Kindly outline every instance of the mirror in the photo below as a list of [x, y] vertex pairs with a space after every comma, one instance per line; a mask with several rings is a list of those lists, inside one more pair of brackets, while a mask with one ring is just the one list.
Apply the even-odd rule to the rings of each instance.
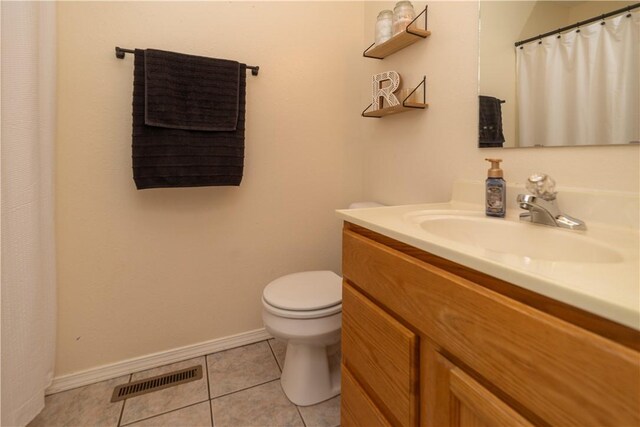
[[[480, 0], [479, 111], [479, 146], [512, 148], [546, 146], [614, 145], [639, 144], [640, 138], [640, 3], [627, 1], [490, 1]], [[527, 41], [516, 48], [515, 42]], [[616, 11], [611, 17], [605, 15]]]

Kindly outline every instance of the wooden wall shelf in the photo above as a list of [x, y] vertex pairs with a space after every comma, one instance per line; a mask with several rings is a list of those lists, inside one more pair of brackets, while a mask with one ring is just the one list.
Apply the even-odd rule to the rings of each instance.
[[428, 37], [431, 33], [430, 31], [411, 27], [405, 30], [383, 43], [374, 47], [371, 46], [363, 52], [363, 56], [376, 59], [383, 59], [392, 54], [424, 38]]
[[[426, 103], [426, 76], [423, 76], [423, 78], [419, 84], [403, 99], [400, 104], [394, 106], [382, 108], [376, 110], [368, 111], [372, 104], [369, 105], [362, 113], [362, 117], [379, 118], [390, 115], [415, 110], [422, 110], [428, 108], [428, 104]], [[422, 102], [416, 102], [408, 100], [413, 94], [417, 92], [421, 85], [422, 87]]]
[[369, 117], [380, 118], [385, 116], [404, 112], [419, 109], [426, 109], [429, 105], [424, 103], [405, 102], [402, 104], [391, 107], [388, 107], [373, 111], [365, 112], [362, 115], [365, 117]]
[[[427, 30], [428, 8], [427, 4], [424, 9], [408, 24], [405, 30], [393, 36], [392, 38], [381, 44], [376, 46], [375, 43], [371, 44], [363, 53], [364, 57], [379, 59], [383, 59], [392, 54], [416, 42], [429, 36], [431, 32]], [[424, 29], [418, 28], [416, 22], [423, 14], [424, 16]]]

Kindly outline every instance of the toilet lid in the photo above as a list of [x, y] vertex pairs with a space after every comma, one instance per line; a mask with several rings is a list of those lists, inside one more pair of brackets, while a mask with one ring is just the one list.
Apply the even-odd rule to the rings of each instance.
[[341, 303], [342, 291], [342, 281], [341, 277], [331, 271], [312, 271], [291, 274], [279, 278], [273, 281], [266, 286], [263, 293], [264, 300], [269, 304], [280, 309], [296, 311], [302, 311], [317, 310], [334, 306]]

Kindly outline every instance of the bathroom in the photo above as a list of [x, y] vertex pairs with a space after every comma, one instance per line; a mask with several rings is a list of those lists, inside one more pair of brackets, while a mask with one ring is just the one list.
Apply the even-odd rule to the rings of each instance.
[[[362, 53], [372, 42], [377, 13], [394, 7], [395, 2], [350, 1], [260, 2], [80, 2], [32, 3], [30, 7], [47, 9], [25, 12], [32, 19], [40, 19], [40, 45], [56, 62], [35, 78], [52, 88], [47, 94], [51, 113], [41, 132], [50, 132], [49, 163], [36, 167], [50, 191], [41, 213], [46, 244], [39, 244], [38, 263], [55, 260], [55, 265], [41, 266], [46, 276], [32, 279], [46, 284], [50, 299], [33, 298], [37, 313], [21, 335], [35, 339], [32, 362], [42, 370], [41, 389], [51, 396], [106, 381], [177, 362], [258, 344], [270, 352], [276, 348], [263, 326], [261, 295], [266, 284], [290, 273], [316, 270], [342, 271], [342, 220], [334, 213], [355, 201], [372, 200], [388, 206], [449, 201], [456, 181], [484, 182], [488, 166], [485, 157], [501, 157], [506, 183], [522, 185], [533, 172], [545, 172], [557, 181], [560, 201], [564, 187], [628, 193], [637, 196], [640, 191], [640, 145], [478, 149], [478, 53], [480, 44], [479, 1], [428, 1], [429, 36], [382, 61], [364, 58]], [[136, 190], [131, 172], [131, 121], [133, 57], [115, 58], [114, 47], [158, 49], [234, 60], [261, 67], [258, 77], [247, 73], [244, 176], [240, 187], [206, 187]], [[415, 85], [426, 75], [426, 109], [379, 119], [363, 118], [360, 114], [371, 101], [371, 75], [396, 69], [406, 84]], [[5, 244], [5, 188], [7, 168], [3, 141], [2, 425], [26, 425], [32, 419], [16, 418], [18, 402], [8, 402], [18, 379], [4, 368], [13, 351], [6, 319], [13, 295], [5, 293], [11, 252]], [[162, 409], [125, 422], [121, 401], [111, 426], [126, 425], [173, 413]], [[21, 46], [10, 45], [2, 10], [2, 76], [11, 71], [4, 54]], [[16, 100], [2, 83], [3, 130]], [[326, 425], [294, 407], [292, 425]], [[96, 421], [76, 417], [75, 425], [97, 425]], [[225, 425], [209, 411], [207, 422]], [[414, 2], [415, 11], [422, 11], [428, 2]], [[203, 401], [197, 400], [183, 405], [193, 409]], [[247, 419], [235, 425], [261, 425]], [[215, 399], [204, 398], [208, 411]], [[174, 419], [170, 425], [190, 425]]]

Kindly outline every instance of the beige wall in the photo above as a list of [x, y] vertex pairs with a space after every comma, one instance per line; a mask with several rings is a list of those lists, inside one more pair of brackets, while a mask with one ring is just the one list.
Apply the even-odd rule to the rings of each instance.
[[[507, 181], [520, 183], [533, 171], [549, 172], [562, 186], [639, 191], [639, 147], [579, 147], [505, 150], [477, 148], [478, 2], [429, 2], [431, 37], [384, 60], [362, 59], [361, 51], [372, 42], [376, 13], [394, 2], [338, 3], [243, 2], [197, 3], [59, 3], [59, 108], [56, 186], [59, 302], [57, 376], [260, 327], [260, 296], [264, 284], [280, 275], [299, 270], [327, 268], [340, 271], [340, 225], [332, 210], [360, 198], [395, 204], [448, 200], [454, 179], [486, 179], [486, 157], [503, 157]], [[113, 46], [150, 47], [235, 59], [262, 66], [259, 78], [248, 76], [247, 145], [245, 179], [240, 188], [196, 188], [135, 191], [131, 177], [130, 144], [132, 57], [117, 61], [113, 55]], [[387, 70], [398, 70], [408, 84], [417, 84], [426, 73], [428, 110], [366, 120], [358, 115], [370, 101], [370, 75]]]
[[[523, 27], [521, 33], [514, 38], [513, 42], [526, 39], [537, 36], [562, 27], [569, 25], [568, 19], [571, 9], [567, 4], [574, 2], [556, 1], [534, 1], [534, 6]], [[509, 1], [507, 2], [501, 2], [512, 8], [517, 6], [521, 3]], [[481, 20], [484, 20], [484, 16], [481, 15]], [[485, 2], [482, 1], [483, 8]], [[490, 31], [491, 27], [486, 29]]]
[[[340, 224], [332, 212], [361, 197], [360, 103], [356, 95], [361, 66], [362, 3], [224, 2], [59, 2], [58, 7], [59, 53], [57, 171], [56, 185], [59, 304], [58, 344], [56, 376], [262, 327], [260, 298], [263, 285], [283, 274], [310, 269], [329, 269], [340, 272]], [[115, 59], [113, 46], [149, 47], [238, 60], [261, 67], [259, 77], [247, 76], [247, 116], [245, 174], [241, 187], [135, 190], [131, 175], [131, 106], [133, 58]]]
[[577, 4], [569, 9], [568, 23], [565, 25], [569, 25], [579, 21], [585, 20], [593, 17], [632, 5], [637, 3], [637, 0], [630, 1], [584, 1], [576, 2]]
[[[414, 81], [426, 73], [428, 83], [427, 94], [430, 107], [427, 111], [410, 112], [380, 119], [363, 119], [363, 142], [365, 197], [392, 204], [448, 200], [453, 182], [458, 179], [485, 180], [488, 167], [485, 157], [502, 157], [506, 180], [513, 183], [524, 181], [534, 170], [550, 173], [561, 187], [566, 186], [632, 191], [639, 191], [640, 146], [604, 147], [573, 147], [518, 149], [477, 149], [477, 102], [478, 2], [429, 2], [429, 26], [433, 32], [430, 37], [382, 61], [367, 60], [360, 86], [364, 104], [369, 96], [368, 80], [373, 73], [386, 69], [392, 69]], [[365, 9], [365, 24], [374, 22], [376, 13], [389, 3], [367, 3]], [[371, 40], [370, 31], [365, 27], [365, 40]]]

